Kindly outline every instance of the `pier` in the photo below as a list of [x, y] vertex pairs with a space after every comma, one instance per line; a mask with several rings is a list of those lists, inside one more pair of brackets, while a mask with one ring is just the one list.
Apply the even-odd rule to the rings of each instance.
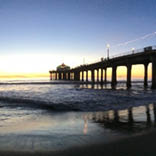
[[[60, 71], [55, 70], [49, 71], [50, 75], [50, 79], [61, 80], [71, 80], [80, 81], [80, 73], [82, 73], [81, 76], [81, 81], [88, 83], [88, 73], [90, 70], [91, 74], [91, 82], [95, 84], [95, 70], [96, 72], [96, 81], [102, 84], [105, 83], [106, 85], [107, 81], [107, 69], [112, 67], [112, 71], [111, 82], [112, 87], [115, 87], [117, 83], [117, 68], [121, 66], [125, 66], [127, 69], [126, 82], [127, 88], [131, 88], [131, 79], [132, 65], [144, 65], [144, 86], [146, 87], [148, 84], [148, 67], [149, 63], [152, 63], [152, 84], [151, 88], [156, 90], [156, 46], [150, 46], [142, 49], [132, 51], [132, 52], [120, 54], [120, 55], [102, 59], [98, 62], [90, 64], [82, 65], [79, 66], [68, 70]], [[99, 78], [99, 71], [101, 71], [101, 75]]]

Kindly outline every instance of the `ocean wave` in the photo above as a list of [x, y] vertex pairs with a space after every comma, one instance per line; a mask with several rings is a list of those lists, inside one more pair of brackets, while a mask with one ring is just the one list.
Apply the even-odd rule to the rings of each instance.
[[19, 98], [1, 97], [0, 98], [0, 107], [25, 107], [33, 109], [42, 109], [51, 110], [66, 111], [80, 111], [76, 108], [72, 108], [74, 107], [70, 105], [65, 105], [61, 103], [57, 103], [57, 104], [52, 102], [48, 102], [39, 100], [23, 99]]
[[9, 107], [13, 108], [18, 107], [34, 109], [43, 109], [53, 111], [97, 111], [116, 110], [120, 109], [120, 110], [129, 108], [130, 107], [145, 105], [149, 104], [154, 103], [156, 102], [156, 97], [151, 95], [152, 96], [138, 97], [130, 97], [126, 96], [122, 97], [115, 95], [110, 95], [110, 97], [105, 98], [105, 100], [102, 99], [104, 98], [98, 99], [83, 99], [83, 101], [75, 101], [77, 100], [71, 101], [56, 102], [40, 100], [35, 99], [19, 98], [7, 97], [1, 96], [0, 99], [0, 107]]
[[[156, 102], [156, 91], [152, 90], [149, 88], [144, 89], [140, 84], [128, 90], [121, 84], [118, 89], [104, 88], [100, 88], [100, 85], [75, 85], [76, 82], [69, 82], [74, 84], [74, 85], [41, 85], [37, 83], [36, 85], [20, 85], [13, 85], [16, 83], [11, 83], [12, 85], [0, 85], [0, 107], [27, 107], [31, 109], [44, 109], [54, 111], [102, 111], [114, 109], [126, 109], [129, 107], [144, 105]], [[65, 82], [57, 82], [56, 83], [62, 84]], [[44, 82], [45, 84], [49, 84], [49, 82]], [[34, 84], [34, 82], [30, 82], [30, 84]]]

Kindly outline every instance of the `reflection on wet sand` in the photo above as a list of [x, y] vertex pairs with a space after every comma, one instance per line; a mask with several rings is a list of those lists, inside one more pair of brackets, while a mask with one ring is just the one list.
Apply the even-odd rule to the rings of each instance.
[[44, 151], [59, 150], [64, 149], [75, 146], [81, 146], [90, 144], [103, 143], [107, 143], [112, 142], [115, 140], [120, 139], [125, 137], [129, 137], [129, 134], [133, 135], [140, 134], [140, 132], [147, 132], [153, 128], [155, 128], [156, 118], [156, 104], [151, 104], [146, 106], [133, 107], [123, 110], [113, 110], [101, 112], [65, 112], [59, 113], [51, 111], [35, 110], [29, 110], [3, 108], [3, 106], [0, 110], [0, 127], [1, 125], [0, 134], [0, 150], [35, 151]]
[[87, 116], [84, 116], [84, 126], [83, 133], [86, 134], [87, 134], [88, 129], [88, 125]]
[[101, 112], [89, 113], [89, 115], [84, 117], [84, 129], [86, 129], [87, 125], [86, 127], [87, 122], [86, 119], [98, 124], [105, 129], [108, 129], [125, 133], [125, 132], [132, 133], [137, 133], [143, 131], [145, 131], [151, 128], [155, 127], [156, 123], [156, 104], [149, 104], [151, 105], [136, 107], [131, 107], [125, 110], [113, 110], [105, 112]]

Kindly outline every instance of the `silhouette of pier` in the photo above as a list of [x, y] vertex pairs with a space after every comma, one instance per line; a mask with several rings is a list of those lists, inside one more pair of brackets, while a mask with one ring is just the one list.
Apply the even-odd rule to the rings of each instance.
[[[88, 83], [89, 82], [88, 77], [88, 73], [90, 70], [91, 74], [91, 82], [95, 84], [95, 71], [97, 71], [96, 78], [97, 82], [101, 83], [101, 84], [109, 82], [107, 80], [107, 68], [112, 68], [112, 72], [111, 83], [112, 87], [115, 87], [117, 83], [117, 68], [121, 66], [125, 66], [127, 69], [127, 75], [126, 84], [129, 89], [131, 86], [131, 79], [132, 65], [144, 64], [144, 86], [146, 87], [148, 84], [148, 67], [149, 63], [152, 63], [152, 84], [151, 88], [156, 89], [156, 46], [149, 46], [151, 47], [146, 47], [142, 49], [136, 50], [129, 53], [125, 53], [121, 55], [116, 56], [104, 59], [101, 59], [101, 61], [94, 63], [85, 65], [81, 65], [72, 69], [61, 71], [54, 70], [50, 71], [49, 71], [51, 81], [55, 76], [55, 80], [71, 80], [80, 81], [80, 73], [82, 73], [81, 78], [82, 76], [81, 81]], [[101, 71], [101, 75], [99, 78], [99, 71]], [[86, 74], [83, 73], [86, 72]]]

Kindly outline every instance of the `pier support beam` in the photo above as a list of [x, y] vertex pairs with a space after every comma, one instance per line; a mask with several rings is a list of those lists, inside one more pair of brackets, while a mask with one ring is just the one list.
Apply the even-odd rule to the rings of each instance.
[[99, 69], [97, 69], [97, 82], [99, 82]]
[[104, 80], [106, 85], [107, 81], [107, 68], [105, 68], [105, 79]]
[[68, 72], [68, 80], [70, 80], [70, 72]]
[[115, 87], [116, 83], [117, 85], [116, 76], [116, 68], [118, 67], [114, 66], [112, 68], [112, 84], [111, 82], [112, 87]]
[[91, 75], [92, 81], [94, 84], [95, 81], [94, 70], [91, 70]]
[[57, 80], [57, 71], [55, 74], [55, 80]]
[[77, 72], [74, 72], [73, 75], [73, 80], [76, 81], [77, 79]]
[[86, 72], [86, 82], [88, 82], [88, 69]]
[[153, 57], [152, 60], [152, 89], [156, 89], [156, 57]]
[[62, 75], [63, 74], [59, 73], [59, 80], [61, 80]]
[[131, 86], [131, 71], [132, 65], [128, 64], [130, 65], [127, 65], [127, 88], [130, 88]]
[[80, 72], [78, 70], [77, 75], [77, 81], [80, 81]]
[[66, 73], [64, 71], [63, 76], [63, 80], [66, 80]]
[[78, 75], [77, 77], [77, 72], [74, 72], [73, 76], [74, 74], [73, 78], [74, 76], [74, 81], [77, 81]]
[[101, 83], [103, 83], [103, 68], [101, 68]]
[[52, 73], [50, 73], [50, 80], [52, 80]]
[[144, 64], [144, 86], [147, 87], [148, 85], [148, 63]]
[[84, 81], [84, 71], [82, 71], [82, 81]]
[[74, 80], [76, 81], [80, 81], [80, 72], [79, 71], [75, 71], [74, 74]]

